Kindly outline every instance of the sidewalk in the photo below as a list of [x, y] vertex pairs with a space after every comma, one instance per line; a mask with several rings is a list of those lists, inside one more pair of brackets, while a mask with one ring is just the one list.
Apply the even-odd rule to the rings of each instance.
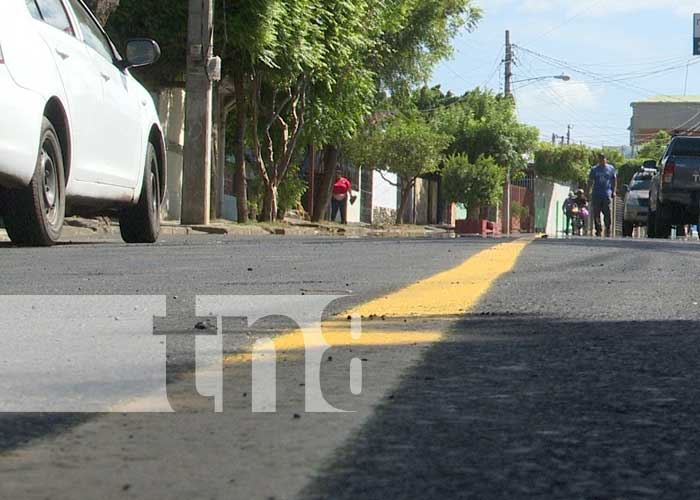
[[[172, 236], [220, 235], [225, 236], [267, 236], [271, 235], [312, 236], [316, 235], [331, 236], [340, 236], [356, 238], [367, 237], [391, 237], [398, 238], [440, 236], [446, 237], [455, 234], [450, 227], [405, 225], [397, 226], [378, 226], [359, 224], [342, 225], [328, 222], [315, 223], [298, 219], [286, 219], [281, 222], [240, 224], [223, 220], [212, 221], [209, 226], [195, 225], [184, 225], [171, 221], [163, 221], [161, 228], [161, 236]], [[89, 219], [73, 217], [66, 219], [62, 235], [62, 240], [81, 239], [120, 239], [119, 227], [117, 223], [105, 217]], [[0, 241], [10, 241], [4, 229], [0, 229]]]

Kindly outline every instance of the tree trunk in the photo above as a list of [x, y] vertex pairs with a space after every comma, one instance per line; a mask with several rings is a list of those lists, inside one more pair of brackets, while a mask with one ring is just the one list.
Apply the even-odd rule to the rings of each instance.
[[321, 220], [327, 211], [331, 198], [332, 188], [335, 178], [335, 172], [339, 157], [339, 151], [337, 147], [333, 145], [328, 145], [324, 147], [322, 157], [324, 164], [324, 171], [320, 181], [316, 199], [314, 205], [314, 212], [312, 215], [312, 221], [317, 222]]
[[415, 182], [415, 178], [408, 182], [401, 182], [401, 199], [399, 207], [397, 212], [396, 223], [397, 225], [401, 225], [403, 222], [403, 218], [406, 208], [408, 204], [408, 200], [413, 186]]
[[102, 24], [105, 25], [109, 17], [119, 5], [119, 0], [86, 0], [85, 2], [95, 15]]
[[243, 74], [237, 74], [234, 81], [236, 104], [236, 131], [234, 147], [235, 162], [235, 179], [238, 217], [238, 223], [244, 224], [248, 222], [249, 218], [247, 191], [247, 183], [245, 153], [246, 148], [245, 144], [247, 121], [248, 117], [247, 112], [247, 107], [246, 92]]
[[265, 185], [265, 189], [262, 212], [260, 218], [261, 222], [274, 222], [277, 214], [277, 202], [278, 188], [276, 184], [272, 182]]

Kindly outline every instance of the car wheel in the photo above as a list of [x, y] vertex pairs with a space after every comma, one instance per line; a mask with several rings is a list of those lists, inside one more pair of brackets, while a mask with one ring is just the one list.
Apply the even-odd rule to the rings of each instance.
[[672, 229], [671, 218], [671, 209], [663, 204], [659, 204], [657, 212], [655, 219], [655, 234], [657, 238], [670, 238]]
[[147, 151], [142, 190], [138, 204], [123, 211], [120, 215], [120, 230], [122, 238], [126, 243], [153, 243], [157, 241], [160, 231], [160, 210], [161, 206], [158, 161], [154, 146], [149, 142]]
[[7, 212], [4, 221], [8, 235], [13, 243], [24, 246], [52, 246], [59, 240], [65, 217], [65, 175], [61, 144], [52, 124], [47, 118], [43, 118], [40, 145], [34, 175], [29, 185], [24, 188], [9, 190], [7, 194]]
[[624, 221], [623, 220], [622, 233], [623, 233], [623, 237], [632, 237], [633, 235], [634, 228], [634, 224], [630, 222]]

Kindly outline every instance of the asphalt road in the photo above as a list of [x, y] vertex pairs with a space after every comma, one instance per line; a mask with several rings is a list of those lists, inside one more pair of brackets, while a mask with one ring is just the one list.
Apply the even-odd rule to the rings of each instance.
[[[185, 377], [193, 359], [186, 340], [167, 348], [174, 358], [176, 415], [7, 415], [0, 420], [0, 491], [1, 498], [94, 498], [97, 491], [100, 498], [370, 498], [543, 498], [580, 499], [695, 498], [700, 497], [700, 435], [699, 346], [700, 294], [697, 290], [695, 269], [700, 265], [700, 245], [696, 242], [575, 239], [533, 241], [521, 251], [513, 269], [500, 275], [476, 306], [461, 313], [415, 319], [387, 318], [387, 328], [415, 333], [442, 325], [442, 335], [420, 345], [398, 342], [359, 349], [335, 348], [324, 367], [324, 385], [334, 406], [355, 409], [353, 414], [304, 414], [303, 368], [290, 351], [278, 373], [278, 402], [276, 414], [251, 414], [249, 366], [234, 363], [225, 369], [226, 405], [224, 414], [213, 415], [210, 402], [194, 397]], [[491, 240], [368, 240], [271, 238], [251, 239], [198, 238], [168, 240], [155, 247], [128, 247], [114, 243], [66, 246], [50, 250], [0, 249], [1, 294], [107, 294], [168, 295], [176, 320], [165, 328], [191, 329], [191, 310], [171, 299], [201, 294], [345, 294], [327, 312], [331, 315], [416, 283], [460, 264], [496, 243]], [[357, 355], [364, 360], [364, 393], [360, 398], [348, 393], [345, 367]], [[246, 342], [234, 334], [225, 346], [228, 353], [240, 351]], [[274, 321], [261, 328], [279, 334], [290, 326]], [[461, 286], [465, 297], [473, 293], [467, 279]], [[472, 268], [475, 279], [480, 272], [479, 260]]]

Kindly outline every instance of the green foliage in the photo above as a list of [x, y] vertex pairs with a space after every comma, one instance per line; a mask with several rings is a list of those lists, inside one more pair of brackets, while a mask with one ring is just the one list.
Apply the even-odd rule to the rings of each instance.
[[598, 155], [602, 152], [606, 157], [607, 163], [611, 164], [617, 167], [625, 163], [625, 158], [621, 151], [617, 149], [605, 147], [606, 148], [598, 149], [594, 148], [590, 150], [589, 158], [589, 162], [590, 166], [598, 164]]
[[662, 130], [658, 132], [652, 140], [639, 147], [637, 154], [638, 157], [648, 159], [652, 159], [658, 162], [660, 161], [666, 149], [666, 148], [672, 137], [668, 132]]
[[535, 171], [538, 175], [555, 181], [585, 183], [591, 166], [591, 157], [592, 153], [590, 149], [584, 146], [578, 145], [572, 145], [558, 146], [546, 143], [542, 143], [535, 153], [534, 158]]
[[617, 166], [618, 180], [618, 187], [621, 187], [630, 183], [633, 176], [641, 167], [643, 165], [644, 159], [640, 158], [636, 158], [627, 160], [622, 164]]
[[484, 156], [492, 157], [501, 167], [510, 167], [514, 172], [527, 166], [525, 156], [536, 148], [539, 134], [538, 129], [518, 122], [514, 102], [511, 98], [493, 94], [491, 91], [483, 91], [477, 88], [456, 99], [448, 95], [436, 100], [439, 107], [430, 113], [437, 129], [455, 138], [448, 152], [455, 154], [465, 154], [471, 162], [476, 162], [479, 157]]
[[385, 127], [377, 126], [372, 127], [364, 133], [357, 136], [349, 145], [347, 149], [348, 156], [357, 164], [365, 167], [386, 170], [396, 174], [408, 181], [420, 176], [432, 173], [438, 170], [443, 153], [450, 143], [450, 136], [437, 131], [420, 116], [409, 116], [399, 115], [390, 121]]
[[530, 215], [530, 211], [528, 207], [514, 201], [511, 204], [511, 212], [512, 216], [518, 219], [524, 219]]
[[284, 212], [294, 209], [300, 205], [303, 196], [309, 188], [308, 183], [301, 178], [299, 174], [300, 170], [300, 165], [291, 165], [285, 182], [280, 185], [278, 193], [278, 208]]
[[[288, 175], [284, 183], [279, 186], [278, 195], [278, 209], [283, 212], [294, 209], [301, 203], [302, 198], [309, 188], [308, 183], [299, 176], [300, 166], [295, 163], [289, 167]], [[254, 207], [256, 212], [260, 211], [263, 205], [265, 193], [265, 187], [260, 177], [256, 176], [250, 181], [248, 186], [251, 196], [249, 200], [249, 204]]]
[[156, 65], [135, 71], [136, 76], [152, 89], [161, 88], [165, 86], [184, 86], [186, 59], [186, 48], [188, 5], [186, 0], [170, 0], [165, 8], [160, 0], [121, 0], [118, 8], [110, 17], [105, 28], [119, 49], [123, 48], [128, 39], [138, 37], [155, 38], [161, 47], [162, 56]]
[[505, 170], [491, 158], [482, 156], [478, 158], [475, 163], [471, 163], [466, 154], [453, 154], [445, 160], [442, 172], [444, 189], [446, 198], [450, 201], [463, 204], [467, 207], [468, 213], [474, 213], [479, 206], [495, 204], [500, 200], [503, 194], [503, 185], [505, 181]]

